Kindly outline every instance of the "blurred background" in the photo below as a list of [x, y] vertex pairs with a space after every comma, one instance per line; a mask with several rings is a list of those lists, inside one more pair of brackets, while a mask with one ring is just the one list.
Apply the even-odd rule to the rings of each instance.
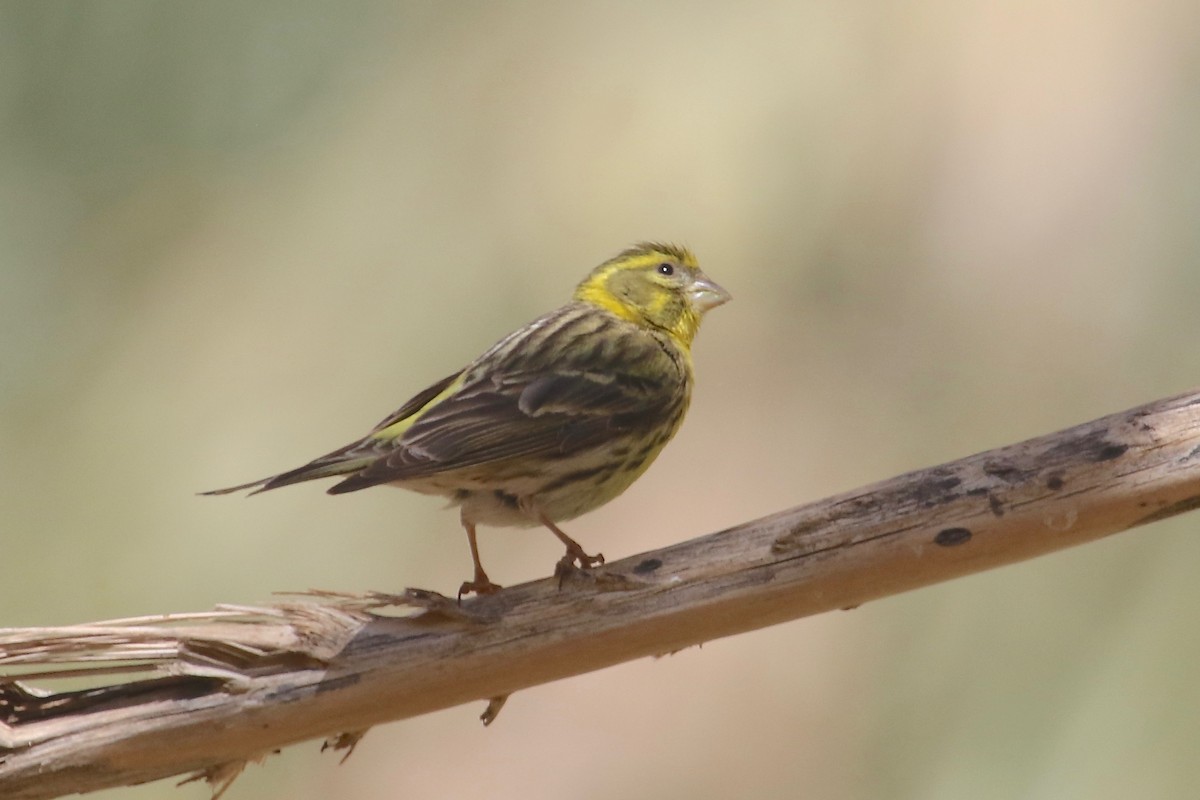
[[[586, 546], [620, 558], [891, 476], [1064, 427], [1200, 384], [1200, 5], [1182, 0], [657, 3], [441, 2], [73, 3], [43, 0], [0, 5], [0, 626], [48, 625], [269, 600], [280, 590], [455, 589], [471, 568], [459, 520], [435, 498], [382, 490], [329, 498], [314, 484], [249, 499], [196, 497], [194, 493], [290, 468], [356, 437], [409, 397], [530, 318], [563, 302], [588, 268], [646, 237], [688, 244], [736, 300], [710, 315], [695, 347], [699, 386], [688, 422], [652, 470], [623, 497], [568, 528]], [[478, 724], [482, 703], [373, 729], [346, 765], [311, 741], [248, 769], [226, 798], [523, 797], [1104, 798], [1192, 796], [1200, 779], [1198, 515], [1192, 514], [1048, 558], [519, 693], [489, 730]], [[560, 546], [541, 531], [482, 530], [481, 546], [492, 577], [505, 585], [548, 575]], [[109, 800], [208, 797], [205, 787], [164, 782], [94, 795]]]

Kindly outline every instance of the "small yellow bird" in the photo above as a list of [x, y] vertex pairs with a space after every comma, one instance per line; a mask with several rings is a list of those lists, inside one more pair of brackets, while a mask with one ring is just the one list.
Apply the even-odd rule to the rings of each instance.
[[460, 507], [474, 565], [474, 579], [463, 583], [459, 593], [490, 593], [501, 588], [489, 579], [479, 557], [475, 526], [545, 526], [567, 546], [562, 566], [592, 567], [604, 563], [603, 555], [591, 555], [557, 526], [616, 498], [642, 474], [678, 429], [689, 405], [694, 377], [690, 347], [705, 312], [730, 300], [730, 295], [702, 272], [690, 250], [672, 245], [643, 242], [595, 268], [576, 288], [572, 301], [505, 336], [469, 365], [421, 391], [362, 438], [293, 470], [241, 485], [203, 493], [213, 495], [255, 488], [255, 493], [316, 478], [346, 476], [327, 491], [334, 495], [386, 483], [447, 498]]

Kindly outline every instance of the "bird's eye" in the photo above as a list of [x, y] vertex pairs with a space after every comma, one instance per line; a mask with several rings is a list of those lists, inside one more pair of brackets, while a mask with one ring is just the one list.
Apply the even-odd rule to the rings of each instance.
[[674, 274], [675, 270], [672, 264], [664, 262], [658, 265], [657, 270], [658, 274], [666, 276], [670, 276]]

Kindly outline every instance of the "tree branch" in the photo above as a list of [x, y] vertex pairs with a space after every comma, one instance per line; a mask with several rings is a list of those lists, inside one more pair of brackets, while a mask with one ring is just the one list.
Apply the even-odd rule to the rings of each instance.
[[[258, 609], [238, 608], [51, 629], [0, 630], [0, 796], [14, 800], [45, 798], [191, 773], [225, 787], [246, 763], [287, 744], [322, 736], [335, 748], [348, 748], [371, 726], [475, 700], [487, 700], [489, 722], [511, 692], [629, 660], [864, 602], [1082, 543], [1200, 507], [1200, 392], [1193, 392], [792, 509], [590, 571], [521, 585], [458, 605], [431, 593], [412, 591], [403, 596], [334, 596]], [[124, 681], [86, 691], [43, 693], [23, 685], [47, 677], [47, 665], [77, 664], [71, 675], [129, 672]], [[385, 617], [374, 610], [389, 603], [409, 606], [408, 616]], [[139, 680], [137, 670], [150, 670], [155, 677]]]

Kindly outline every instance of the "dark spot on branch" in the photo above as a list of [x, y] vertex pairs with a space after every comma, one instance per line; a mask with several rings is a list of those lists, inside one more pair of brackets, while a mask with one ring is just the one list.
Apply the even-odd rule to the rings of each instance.
[[655, 558], [651, 558], [642, 561], [633, 568], [633, 573], [642, 575], [654, 572], [662, 566], [662, 560]]
[[357, 674], [348, 674], [322, 680], [316, 686], [316, 692], [319, 694], [329, 691], [336, 690], [355, 685], [361, 680], [361, 675]]
[[921, 481], [913, 488], [912, 495], [914, 500], [923, 507], [932, 507], [954, 499], [958, 496], [952, 491], [962, 483], [960, 478], [945, 471], [932, 471], [928, 477]]
[[1196, 495], [1176, 502], [1166, 506], [1142, 518], [1133, 524], [1134, 526], [1158, 521], [1169, 518], [1176, 515], [1194, 510], [1200, 509], [1200, 495]]
[[1053, 491], [1057, 491], [1063, 488], [1065, 482], [1060, 473], [1054, 473], [1047, 477], [1046, 484], [1047, 488]]
[[1073, 436], [1048, 449], [1044, 454], [1047, 459], [1083, 460], [1099, 462], [1115, 459], [1124, 454], [1128, 449], [1128, 445], [1114, 442], [1106, 438], [1107, 429], [1100, 429]]
[[[778, 537], [772, 544], [771, 550], [773, 554], [784, 554], [808, 547], [811, 534], [825, 525], [829, 524], [830, 520], [810, 519], [795, 524], [791, 530]], [[858, 513], [858, 509], [854, 509], [844, 516], [850, 517]]]
[[983, 469], [984, 473], [990, 476], [998, 478], [1008, 483], [1018, 483], [1026, 479], [1027, 472], [1008, 462], [998, 461], [991, 461], [984, 464]]
[[1138, 430], [1145, 433], [1154, 433], [1154, 426], [1145, 421], [1145, 417], [1150, 413], [1143, 410], [1134, 413], [1129, 416], [1127, 422]]
[[971, 539], [973, 534], [969, 529], [961, 527], [956, 527], [944, 529], [935, 536], [934, 543], [940, 546], [947, 547], [957, 546], [966, 543]]
[[1004, 507], [1002, 502], [999, 497], [989, 492], [988, 497], [989, 510], [997, 517], [1002, 517], [1004, 514]]

